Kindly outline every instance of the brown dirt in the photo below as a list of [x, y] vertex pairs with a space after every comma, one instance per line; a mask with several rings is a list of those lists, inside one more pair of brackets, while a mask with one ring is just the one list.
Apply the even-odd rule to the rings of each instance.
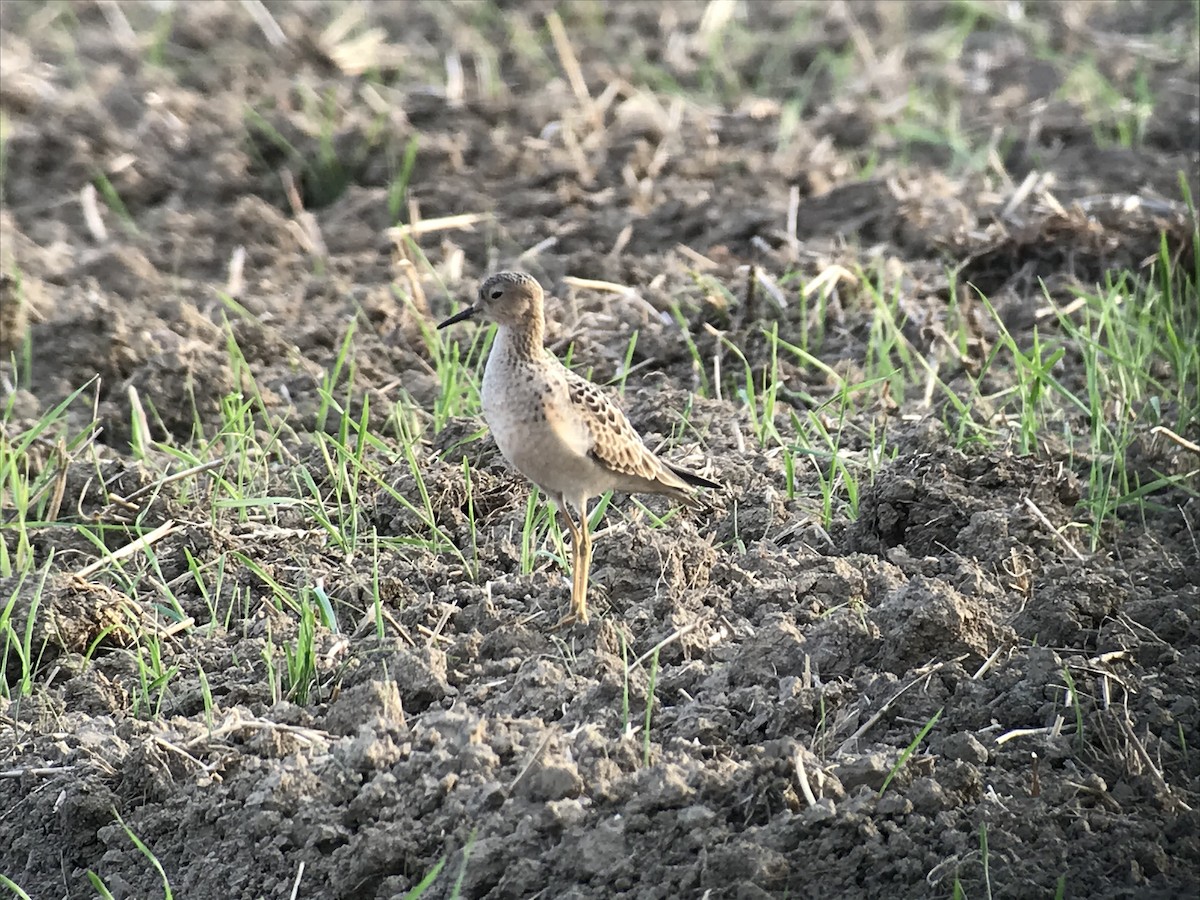
[[[37, 578], [54, 551], [32, 638], [40, 653], [32, 695], [0, 706], [0, 870], [35, 897], [89, 897], [88, 868], [119, 898], [157, 896], [162, 882], [113, 814], [154, 850], [178, 898], [289, 897], [398, 898], [448, 856], [429, 897], [449, 896], [461, 868], [463, 897], [951, 897], [956, 877], [970, 897], [1052, 896], [1061, 877], [1069, 897], [1184, 897], [1200, 891], [1200, 572], [1196, 499], [1161, 490], [1144, 516], [1118, 517], [1097, 549], [1076, 560], [1030, 507], [1059, 529], [1080, 519], [1080, 463], [1048, 445], [1036, 459], [993, 448], [955, 449], [941, 427], [946, 410], [886, 394], [844, 432], [843, 451], [865, 459], [881, 424], [889, 455], [850, 519], [844, 502], [823, 530], [816, 470], [799, 466], [790, 500], [781, 455], [757, 450], [752, 421], [727, 381], [723, 400], [690, 397], [702, 379], [666, 310], [678, 302], [702, 354], [738, 377], [740, 364], [703, 324], [725, 331], [761, 372], [769, 320], [788, 340], [821, 329], [820, 360], [845, 373], [863, 365], [875, 308], [860, 286], [844, 284], [821, 322], [748, 289], [747, 264], [774, 275], [869, 263], [901, 294], [913, 346], [934, 355], [951, 296], [947, 262], [987, 293], [1014, 334], [1031, 334], [1044, 280], [1056, 297], [1168, 248], [1186, 257], [1191, 226], [1175, 207], [1181, 170], [1200, 198], [1196, 71], [1141, 37], [1195, 32], [1192, 3], [1025, 5], [1027, 20], [977, 22], [949, 65], [936, 45], [963, 10], [939, 4], [863, 3], [802, 7], [756, 2], [718, 68], [705, 62], [704, 3], [643, 3], [563, 12], [593, 98], [617, 80], [646, 85], [646, 59], [690, 100], [627, 89], [591, 124], [579, 107], [542, 27], [549, 4], [378, 4], [368, 16], [403, 57], [380, 79], [347, 76], [320, 46], [330, 9], [272, 4], [288, 43], [273, 49], [240, 3], [181, 4], [168, 22], [151, 5], [121, 4], [140, 45], [96, 4], [48, 5], [2, 2], [0, 110], [8, 120], [2, 219], [5, 304], [18, 270], [26, 305], [5, 328], [29, 327], [31, 381], [10, 398], [15, 429], [98, 376], [62, 430], [77, 435], [96, 413], [102, 428], [88, 453], [63, 452], [50, 434], [29, 448], [29, 465], [58, 479], [61, 523], [101, 523], [110, 549], [171, 519], [178, 527], [154, 547], [159, 568], [80, 575], [97, 548], [73, 529], [35, 528]], [[625, 404], [639, 429], [706, 457], [726, 488], [705, 516], [678, 515], [665, 530], [619, 497], [596, 544], [597, 615], [591, 628], [551, 632], [568, 592], [552, 543], [524, 575], [519, 546], [527, 493], [474, 421], [455, 419], [416, 445], [437, 524], [467, 553], [472, 529], [460, 459], [469, 458], [480, 572], [416, 545], [345, 554], [298, 508], [209, 511], [234, 474], [220, 469], [165, 488], [156, 482], [185, 465], [161, 451], [133, 455], [132, 396], [147, 410], [152, 439], [181, 445], [218, 432], [238, 397], [251, 397], [264, 444], [251, 496], [298, 496], [303, 468], [332, 505], [334, 485], [311, 436], [323, 423], [319, 387], [354, 321], [352, 410], [368, 403], [383, 444], [367, 454], [401, 498], [419, 493], [386, 413], [406, 397], [431, 410], [441, 391], [419, 327], [451, 310], [480, 274], [518, 260], [555, 293], [550, 342], [601, 381], [616, 375], [632, 330], [640, 329]], [[297, 619], [276, 607], [265, 575], [294, 589], [320, 583], [336, 602], [345, 635], [317, 626], [319, 690], [303, 705], [275, 698], [263, 649], [293, 640]], [[1088, 54], [1119, 85], [1144, 76], [1156, 103], [1138, 143], [1117, 148], [1062, 90], [1066, 60]], [[419, 298], [387, 235], [389, 186], [413, 134], [419, 141], [409, 196], [424, 217], [486, 212], [486, 223], [420, 238]], [[961, 108], [961, 130], [979, 148], [996, 132], [995, 165], [970, 168], [944, 143], [899, 138], [904, 92], [914, 83]], [[357, 502], [362, 534], [428, 536], [420, 514], [367, 481]], [[804, 415], [835, 392], [816, 370], [784, 365], [782, 403]], [[133, 659], [155, 634], [172, 679], [148, 710]], [[107, 235], [90, 231], [79, 196], [104, 171], [135, 227], [100, 203]], [[315, 261], [278, 173], [290, 168], [327, 251]], [[636, 286], [643, 305], [568, 286], [566, 275]], [[238, 248], [245, 253], [240, 315], [219, 299]], [[33, 585], [0, 580], [23, 635]], [[659, 654], [646, 764], [642, 729], [650, 680], [649, 648], [671, 637]], [[195, 626], [173, 630], [154, 586], [166, 584]], [[465, 72], [463, 99], [445, 96], [446, 54], [457, 49]], [[1000, 215], [1029, 173], [1043, 173], [1056, 204], [1037, 192]], [[1146, 472], [1180, 465], [1173, 445], [1146, 444]], [[858, 74], [839, 84], [816, 62], [845, 52]], [[189, 557], [224, 577], [212, 598], [189, 576]], [[883, 781], [924, 724], [941, 716], [881, 796]], [[790, 142], [777, 143], [791, 97], [804, 97]], [[791, 184], [801, 191], [795, 247], [785, 229]], [[335, 108], [329, 157], [314, 114]], [[375, 582], [387, 613], [382, 638], [372, 624]], [[975, 316], [981, 346], [996, 341], [995, 321]], [[969, 363], [947, 359], [940, 377], [953, 386]], [[681, 243], [715, 263], [702, 276]], [[986, 827], [988, 889], [979, 834]]]

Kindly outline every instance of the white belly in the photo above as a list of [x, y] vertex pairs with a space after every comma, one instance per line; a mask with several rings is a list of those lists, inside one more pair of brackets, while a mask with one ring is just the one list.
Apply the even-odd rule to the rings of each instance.
[[569, 401], [565, 381], [550, 367], [535, 366], [507, 355], [499, 333], [486, 365], [481, 391], [483, 413], [502, 455], [516, 470], [551, 495], [562, 495], [575, 504], [608, 489], [597, 482], [603, 471], [588, 454], [591, 446], [591, 435]]

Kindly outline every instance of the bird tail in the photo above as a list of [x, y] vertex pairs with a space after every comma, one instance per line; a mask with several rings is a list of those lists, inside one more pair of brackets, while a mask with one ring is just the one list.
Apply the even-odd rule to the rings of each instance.
[[[684, 483], [691, 487], [719, 490], [723, 486], [718, 483], [690, 471], [667, 464], [667, 468]], [[685, 494], [681, 491], [676, 496], [680, 501], [693, 508], [700, 508], [704, 505], [696, 497], [689, 493]]]
[[702, 476], [681, 468], [667, 464], [670, 471], [690, 486], [716, 490], [720, 489], [722, 485]]

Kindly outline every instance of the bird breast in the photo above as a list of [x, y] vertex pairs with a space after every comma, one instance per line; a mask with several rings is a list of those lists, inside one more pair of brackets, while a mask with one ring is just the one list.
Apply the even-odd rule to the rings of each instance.
[[498, 335], [485, 369], [481, 392], [483, 413], [499, 449], [510, 465], [548, 492], [574, 496], [580, 487], [587, 488], [595, 478], [597, 466], [588, 454], [593, 442], [590, 431], [569, 400], [565, 378], [557, 371], [558, 366], [523, 359], [507, 352], [502, 340], [503, 330]]

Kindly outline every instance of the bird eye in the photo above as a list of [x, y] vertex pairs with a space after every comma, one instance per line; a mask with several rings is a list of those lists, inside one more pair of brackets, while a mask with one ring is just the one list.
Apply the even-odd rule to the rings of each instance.
[[500, 290], [494, 290], [491, 294], [491, 299], [499, 299], [502, 295], [504, 293]]

